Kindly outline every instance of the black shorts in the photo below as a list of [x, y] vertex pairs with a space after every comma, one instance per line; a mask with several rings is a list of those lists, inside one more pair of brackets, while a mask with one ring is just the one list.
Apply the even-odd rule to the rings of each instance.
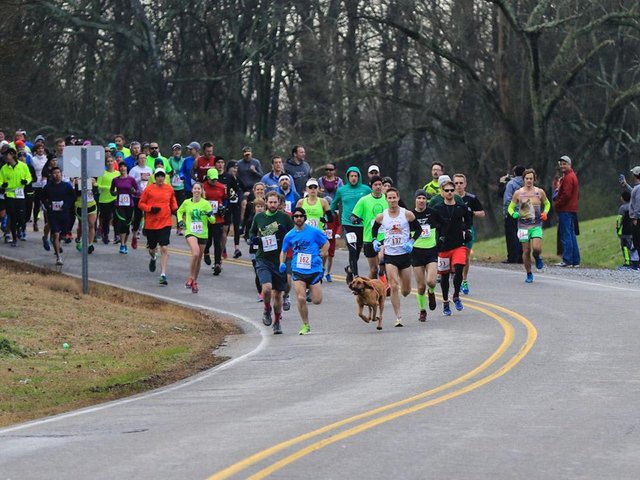
[[377, 256], [378, 254], [379, 253], [375, 251], [373, 247], [373, 243], [371, 242], [365, 242], [363, 245], [363, 251], [366, 258], [373, 258]]
[[65, 233], [68, 231], [69, 219], [69, 214], [66, 212], [49, 212], [48, 219], [48, 223], [51, 229], [51, 233]]
[[323, 272], [318, 272], [310, 273], [306, 274], [293, 271], [292, 274], [292, 281], [299, 281], [304, 282], [308, 287], [314, 285], [318, 283], [322, 283]]
[[[98, 213], [97, 212], [97, 204], [90, 206], [87, 207], [88, 216], [89, 215]], [[77, 207], [76, 206], [75, 211], [76, 218], [81, 219], [82, 217], [82, 209], [81, 207]]]
[[412, 264], [411, 259], [412, 261], [411, 254], [407, 253], [399, 255], [384, 255], [386, 265], [392, 265], [397, 266], [398, 270], [402, 270], [408, 268], [410, 268]]
[[411, 265], [414, 267], [426, 266], [430, 263], [437, 263], [438, 260], [437, 247], [427, 248], [414, 248], [411, 253]]
[[184, 237], [186, 238], [196, 238], [198, 245], [206, 245], [208, 240], [207, 238], [201, 238], [196, 236], [192, 234], [189, 234]]
[[147, 239], [147, 248], [154, 250], [158, 245], [163, 246], [168, 246], [170, 243], [171, 226], [160, 229], [155, 230], [145, 229], [144, 232]]
[[279, 272], [279, 266], [267, 261], [260, 259], [256, 259], [256, 273], [259, 279], [261, 286], [268, 283], [272, 285], [272, 289], [281, 292], [287, 291], [287, 275]]

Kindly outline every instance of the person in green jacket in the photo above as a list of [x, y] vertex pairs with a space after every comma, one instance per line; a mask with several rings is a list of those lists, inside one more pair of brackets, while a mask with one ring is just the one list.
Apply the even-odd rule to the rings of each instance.
[[109, 244], [109, 231], [111, 222], [115, 212], [115, 203], [116, 197], [110, 193], [111, 185], [113, 179], [120, 176], [120, 172], [115, 169], [115, 159], [110, 156], [105, 159], [106, 168], [105, 172], [97, 179], [97, 184], [99, 192], [99, 199], [98, 197], [100, 225], [102, 236], [103, 244]]
[[[26, 230], [26, 202], [25, 187], [32, 182], [32, 177], [28, 167], [25, 162], [18, 161], [17, 156], [17, 151], [10, 147], [5, 149], [3, 154], [4, 164], [0, 170], [0, 193], [5, 195], [6, 212], [12, 237], [11, 246], [17, 246], [18, 233]], [[24, 240], [27, 237], [20, 237]]]
[[346, 173], [345, 184], [337, 190], [335, 195], [331, 204], [331, 210], [334, 211], [340, 208], [344, 236], [347, 243], [349, 254], [349, 264], [345, 269], [347, 276], [347, 283], [351, 282], [354, 276], [358, 276], [358, 261], [363, 245], [363, 226], [360, 218], [353, 216], [353, 210], [359, 199], [371, 193], [371, 187], [362, 184], [362, 175], [358, 167], [353, 166], [348, 168]]

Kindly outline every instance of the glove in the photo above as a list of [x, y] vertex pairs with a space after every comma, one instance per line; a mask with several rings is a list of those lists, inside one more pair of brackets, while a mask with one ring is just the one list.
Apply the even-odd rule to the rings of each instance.
[[287, 267], [285, 263], [280, 263], [279, 268], [279, 272], [282, 274], [286, 272], [287, 268]]
[[374, 239], [372, 243], [374, 251], [377, 253], [378, 252], [381, 250], [381, 244], [379, 240], [378, 239]]
[[339, 234], [335, 234], [334, 237], [336, 239], [340, 239], [341, 237], [341, 235]]
[[520, 215], [518, 211], [514, 211], [513, 215], [512, 213], [512, 217], [513, 219], [517, 219], [521, 216]]
[[329, 223], [329, 221], [326, 215], [324, 215], [319, 219], [324, 225], [325, 223], [325, 225]]
[[21, 182], [22, 185], [27, 185], [28, 181], [26, 179], [22, 179]]
[[463, 241], [466, 243], [470, 242], [472, 239], [472, 234], [471, 230], [468, 229], [463, 231]]
[[411, 253], [413, 249], [414, 244], [414, 240], [413, 239], [409, 239], [404, 245], [404, 249], [405, 253]]
[[5, 189], [8, 187], [8, 183], [6, 182], [5, 182], [1, 184], [0, 188]]
[[134, 187], [131, 187], [130, 191], [133, 195], [134, 194], [137, 192], [137, 189]]
[[223, 217], [226, 215], [227, 211], [227, 207], [223, 206], [219, 206], [218, 209], [217, 214]]
[[160, 212], [162, 208], [158, 207], [155, 206], [150, 208], [150, 213], [152, 214], [156, 214]]
[[209, 211], [205, 214], [208, 218], [209, 217], [215, 216], [215, 213], [211, 210]]
[[363, 224], [362, 223], [362, 219], [359, 217], [353, 214], [351, 214], [349, 218], [349, 220], [352, 224], [357, 225]]
[[256, 236], [249, 238], [249, 244], [252, 245], [259, 245], [260, 242], [259, 237], [254, 237]]
[[541, 212], [540, 217], [542, 221], [547, 221], [548, 216], [546, 212], [542, 211], [544, 212]]
[[177, 227], [182, 229], [185, 228], [185, 222], [183, 221], [179, 221], [177, 225]]

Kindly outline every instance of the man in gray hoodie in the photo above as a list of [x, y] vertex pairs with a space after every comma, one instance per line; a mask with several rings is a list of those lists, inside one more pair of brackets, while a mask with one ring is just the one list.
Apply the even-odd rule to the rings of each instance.
[[518, 221], [510, 216], [507, 211], [514, 193], [524, 185], [522, 175], [526, 167], [517, 164], [512, 170], [513, 174], [511, 180], [507, 183], [503, 197], [503, 210], [505, 234], [505, 238], [507, 250], [507, 259], [502, 263], [522, 263], [522, 247], [517, 236], [518, 228]]
[[311, 177], [311, 168], [308, 162], [305, 161], [306, 153], [304, 147], [300, 145], [296, 145], [292, 148], [291, 157], [286, 160], [285, 167], [285, 172], [290, 175], [294, 181], [295, 189], [298, 193], [305, 192], [307, 180]]

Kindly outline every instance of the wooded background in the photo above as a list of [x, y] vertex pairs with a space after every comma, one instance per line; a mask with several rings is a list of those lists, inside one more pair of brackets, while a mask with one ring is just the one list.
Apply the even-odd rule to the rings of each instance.
[[158, 140], [167, 155], [172, 143], [211, 140], [224, 158], [239, 158], [241, 145], [249, 143], [267, 168], [272, 151], [286, 156], [293, 144], [303, 144], [312, 167], [334, 159], [343, 173], [347, 166], [377, 164], [408, 194], [430, 180], [430, 162], [441, 160], [447, 173], [464, 172], [469, 178], [469, 190], [479, 195], [490, 215], [479, 228], [495, 234], [502, 222], [496, 181], [516, 163], [533, 167], [540, 174], [539, 184], [549, 192], [559, 156], [569, 154], [581, 181], [581, 218], [615, 214], [618, 193], [617, 174], [639, 163], [639, 33], [640, 1], [608, 0], [406, 0], [359, 1], [321, 0], [274, 2], [270, 0], [40, 0], [34, 1], [3, 0], [0, 21], [0, 128], [26, 128], [31, 139], [39, 132], [51, 137], [70, 133], [102, 143], [121, 131], [129, 140]]

